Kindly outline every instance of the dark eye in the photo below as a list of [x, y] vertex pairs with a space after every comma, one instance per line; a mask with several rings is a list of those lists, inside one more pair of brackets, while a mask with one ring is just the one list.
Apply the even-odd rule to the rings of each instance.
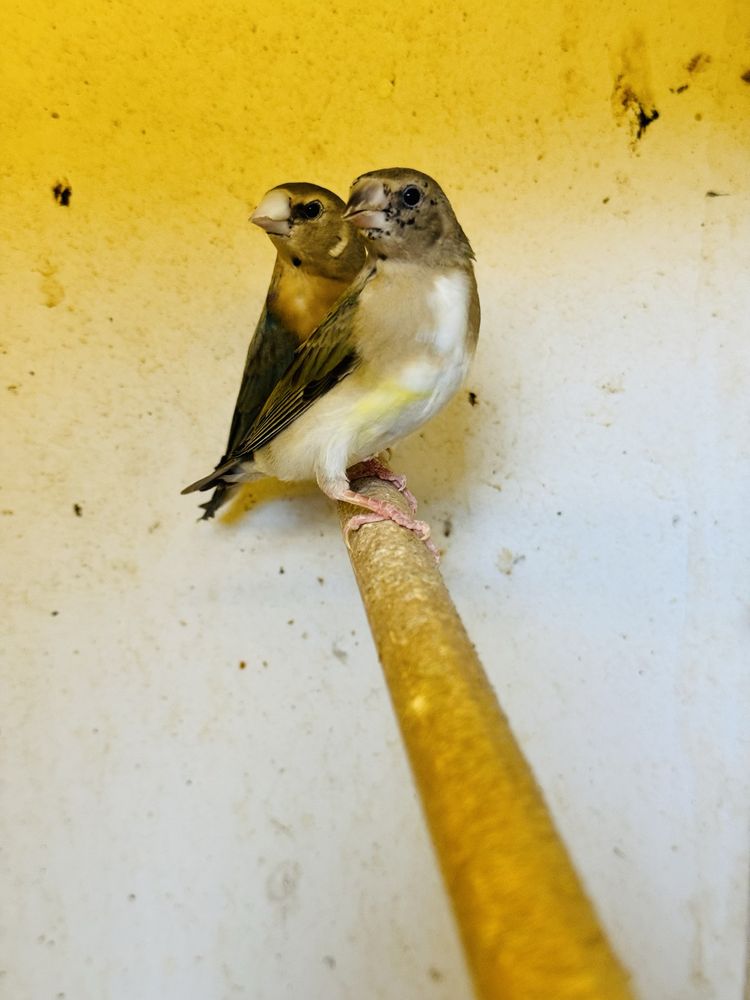
[[322, 213], [322, 204], [318, 201], [312, 201], [312, 202], [305, 204], [302, 209], [302, 213], [305, 218], [310, 220], [315, 219]]
[[403, 203], [408, 207], [414, 207], [419, 204], [422, 198], [422, 193], [418, 187], [412, 185], [405, 188], [401, 195]]

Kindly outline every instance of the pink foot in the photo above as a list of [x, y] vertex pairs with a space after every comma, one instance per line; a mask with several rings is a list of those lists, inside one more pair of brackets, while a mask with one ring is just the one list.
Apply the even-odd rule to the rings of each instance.
[[397, 474], [391, 470], [376, 457], [374, 457], [352, 466], [346, 473], [350, 481], [371, 476], [392, 484], [401, 492], [414, 514], [417, 509], [417, 500], [407, 487], [405, 476]]
[[358, 530], [362, 525], [388, 520], [414, 532], [425, 544], [439, 563], [439, 552], [430, 538], [430, 527], [426, 522], [415, 519], [404, 513], [395, 504], [374, 499], [347, 489], [337, 498], [367, 509], [369, 513], [356, 515], [349, 519], [344, 528], [345, 539], [348, 545], [348, 537], [351, 531]]

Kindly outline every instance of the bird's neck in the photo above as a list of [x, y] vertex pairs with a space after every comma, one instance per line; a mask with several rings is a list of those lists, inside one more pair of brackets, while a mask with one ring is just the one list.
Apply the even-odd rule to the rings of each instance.
[[303, 265], [296, 267], [286, 262], [278, 262], [271, 291], [268, 296], [268, 307], [289, 331], [295, 334], [301, 342], [317, 327], [347, 286], [348, 282], [308, 273]]
[[443, 274], [450, 274], [459, 271], [473, 273], [472, 265], [470, 260], [457, 260], [451, 259], [431, 264], [421, 260], [416, 260], [400, 257], [390, 257], [382, 256], [377, 259], [371, 259], [373, 270], [373, 277], [396, 280], [400, 283], [411, 283], [414, 289], [423, 289], [429, 285], [433, 279]]

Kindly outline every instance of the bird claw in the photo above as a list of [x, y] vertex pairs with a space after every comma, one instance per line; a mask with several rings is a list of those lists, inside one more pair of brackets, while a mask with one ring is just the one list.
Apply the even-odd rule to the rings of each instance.
[[351, 548], [349, 537], [350, 533], [365, 525], [389, 520], [413, 532], [425, 545], [435, 559], [438, 564], [440, 560], [440, 553], [430, 537], [430, 527], [426, 522], [414, 519], [405, 514], [393, 505], [385, 503], [382, 510], [354, 515], [347, 522], [344, 527], [344, 535], [347, 548]]
[[377, 458], [373, 457], [351, 467], [346, 473], [350, 481], [371, 476], [392, 484], [404, 497], [412, 512], [416, 512], [418, 504], [414, 495], [407, 487], [407, 481], [405, 476], [395, 473]]

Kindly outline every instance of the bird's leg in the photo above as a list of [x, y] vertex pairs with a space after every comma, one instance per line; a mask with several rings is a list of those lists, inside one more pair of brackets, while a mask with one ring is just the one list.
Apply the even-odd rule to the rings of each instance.
[[346, 471], [350, 482], [367, 477], [374, 477], [394, 485], [404, 497], [414, 514], [417, 509], [417, 500], [407, 487], [405, 476], [396, 474], [383, 463], [377, 455], [358, 463]]
[[327, 494], [334, 499], [341, 500], [366, 509], [368, 513], [358, 514], [349, 519], [344, 528], [344, 537], [349, 547], [349, 534], [366, 524], [389, 520], [415, 533], [425, 544], [438, 562], [440, 553], [430, 538], [430, 527], [426, 522], [417, 520], [405, 513], [396, 505], [388, 501], [375, 499], [354, 491], [349, 488], [339, 488]]

